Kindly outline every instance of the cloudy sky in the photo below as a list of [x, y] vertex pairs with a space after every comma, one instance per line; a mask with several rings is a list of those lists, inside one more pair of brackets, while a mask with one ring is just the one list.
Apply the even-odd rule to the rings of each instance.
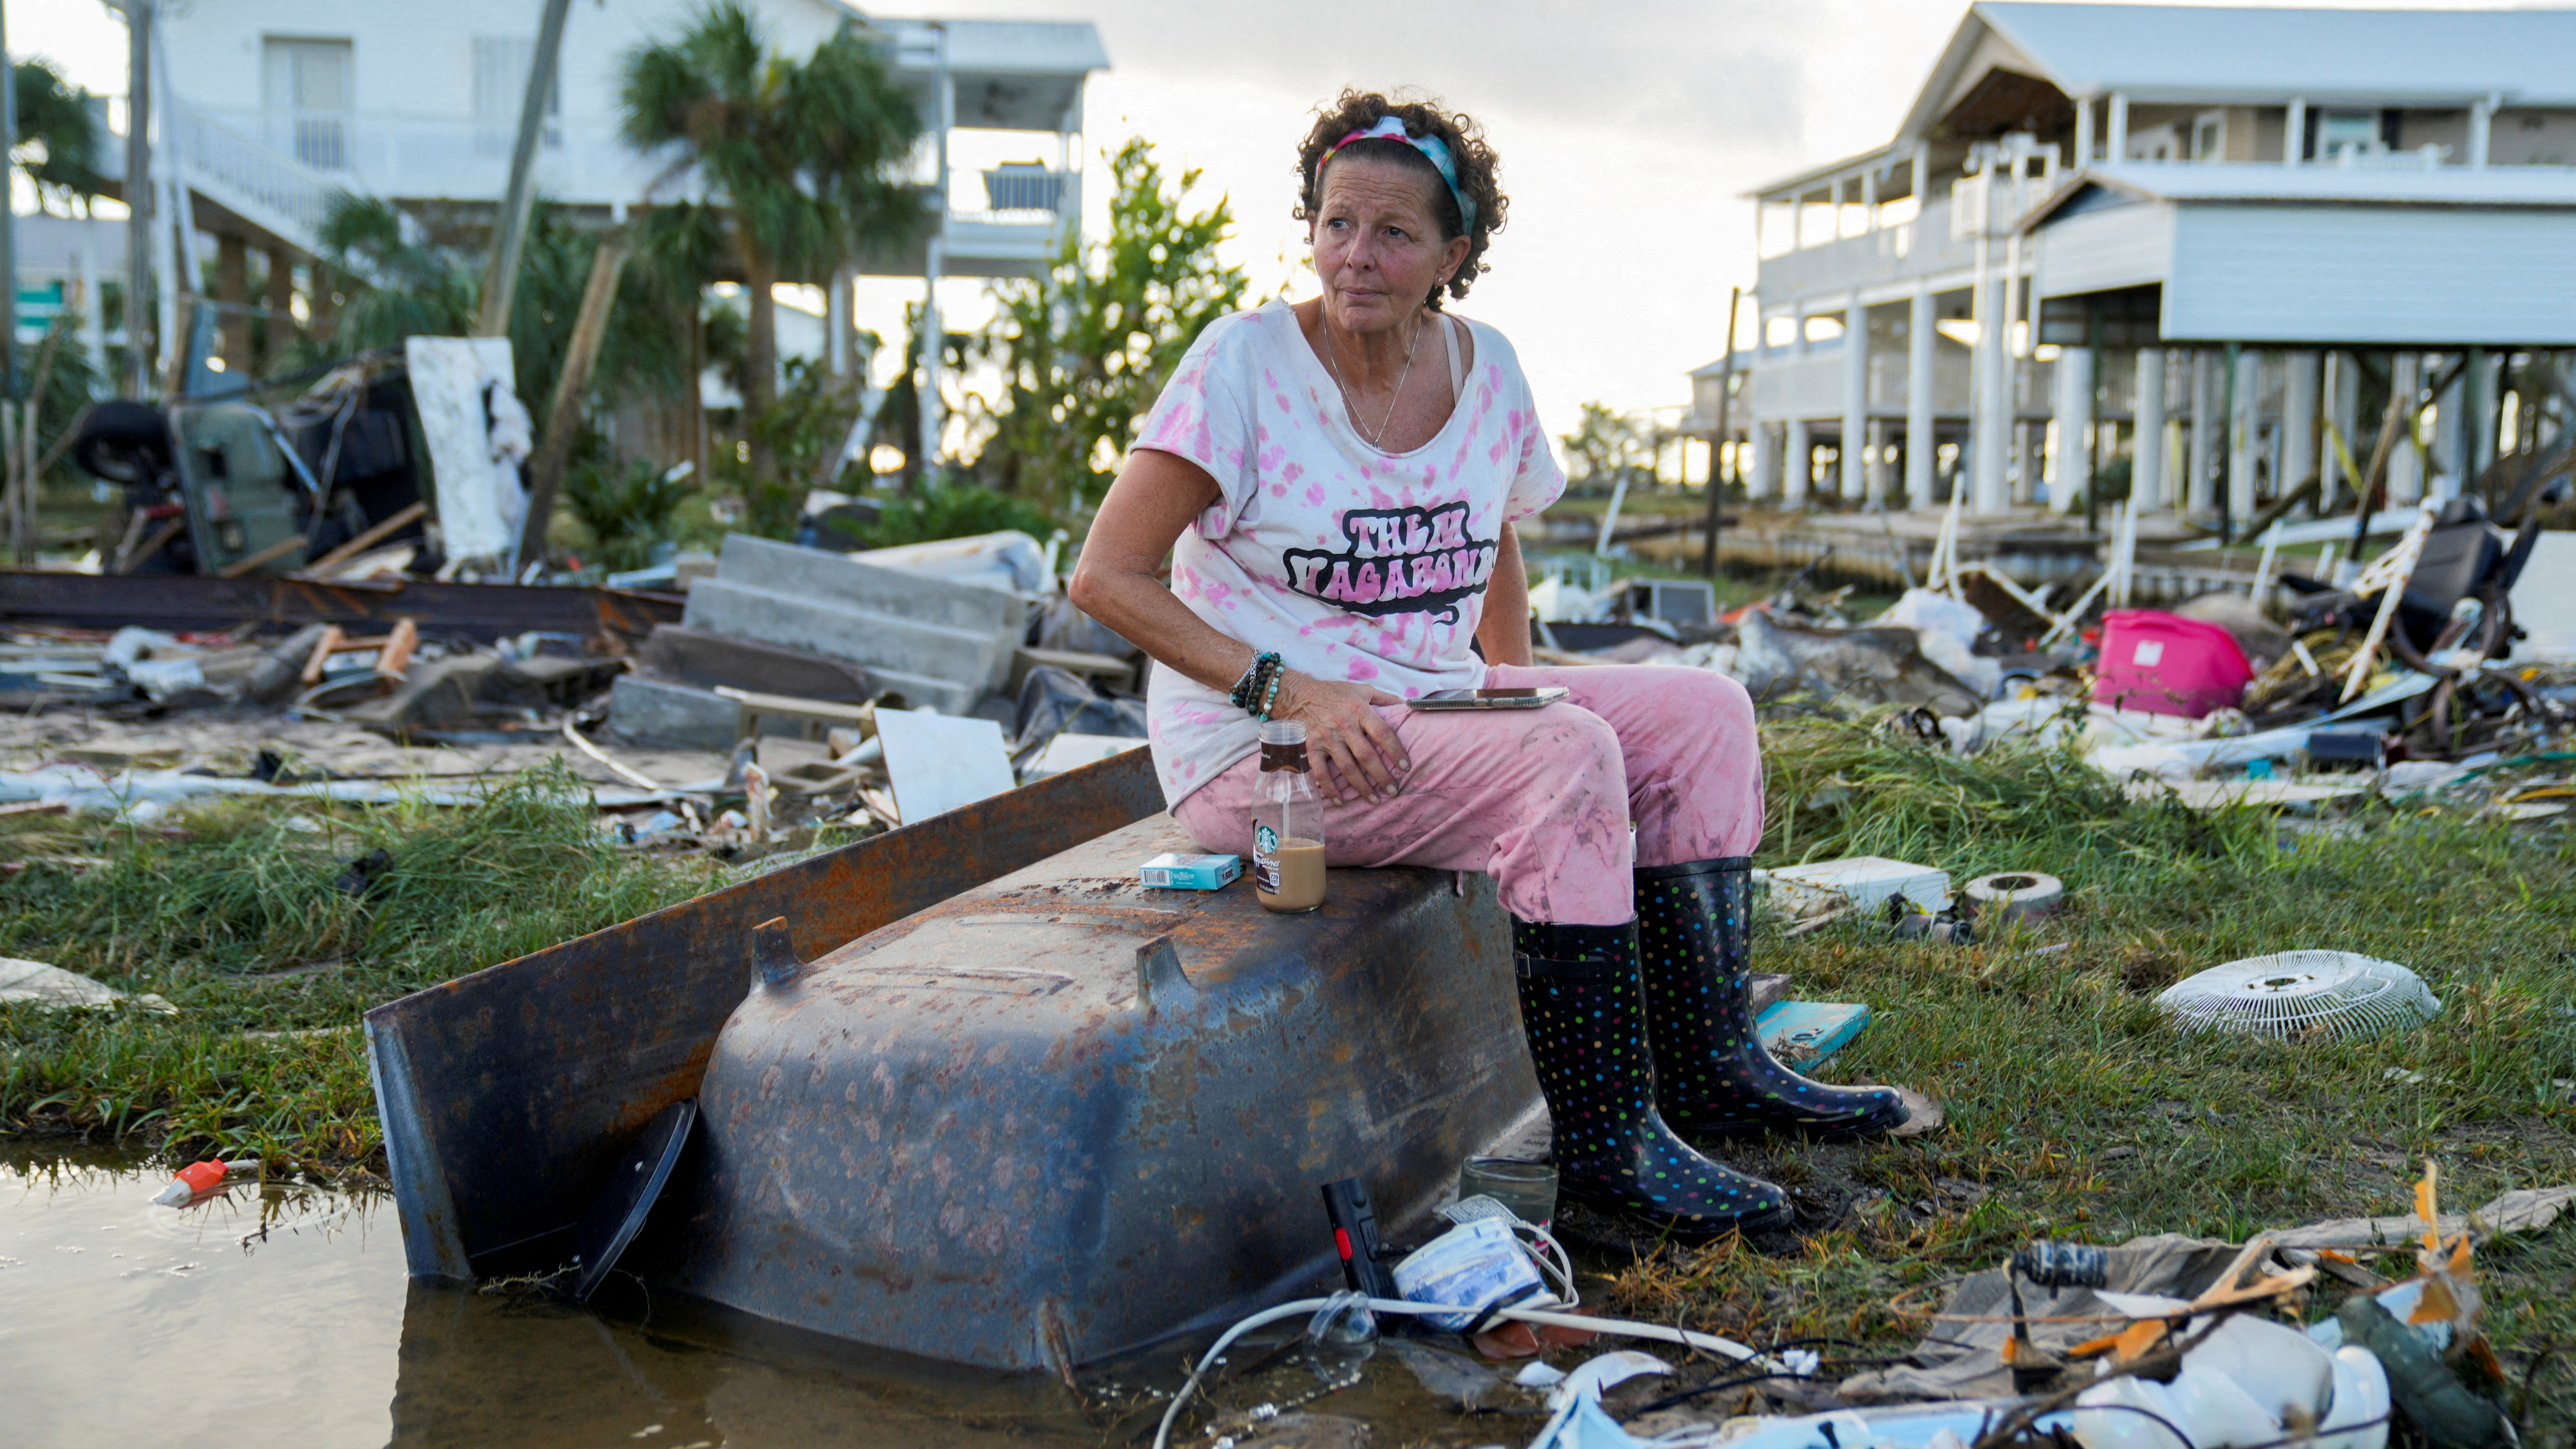
[[[1175, 165], [1202, 168], [1206, 193], [1230, 196], [1239, 222], [1231, 250], [1264, 290], [1312, 291], [1299, 262], [1292, 159], [1310, 111], [1344, 85], [1421, 88], [1480, 118], [1502, 158], [1511, 219], [1491, 255], [1496, 269], [1460, 309], [1511, 336], [1556, 431], [1568, 428], [1579, 402], [1597, 399], [1626, 410], [1680, 405], [1686, 371], [1720, 354], [1729, 287], [1753, 283], [1752, 211], [1740, 193], [1773, 177], [1876, 145], [1889, 135], [1966, 6], [1953, 0], [1421, 0], [1307, 0], [1297, 5], [1191, 0], [937, 0], [900, 9], [958, 17], [1088, 19], [1101, 28], [1113, 69], [1093, 82], [1088, 115], [1094, 152], [1142, 133]], [[11, 5], [11, 50], [52, 55], [93, 91], [123, 91], [123, 27], [93, 0]], [[861, 320], [892, 333], [902, 292], [891, 283], [870, 288]], [[979, 320], [987, 311], [971, 282], [942, 293], [954, 326]]]

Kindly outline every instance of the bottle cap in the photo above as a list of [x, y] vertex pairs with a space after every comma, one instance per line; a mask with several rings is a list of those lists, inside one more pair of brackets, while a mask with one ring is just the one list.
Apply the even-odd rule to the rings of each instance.
[[1304, 745], [1307, 740], [1307, 727], [1303, 722], [1291, 720], [1272, 720], [1263, 722], [1260, 726], [1260, 742], [1265, 745]]

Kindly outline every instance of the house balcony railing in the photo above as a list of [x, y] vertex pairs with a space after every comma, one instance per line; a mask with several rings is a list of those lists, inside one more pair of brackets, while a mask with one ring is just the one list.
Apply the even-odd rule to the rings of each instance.
[[1914, 219], [1760, 260], [1757, 292], [1766, 299], [1827, 295], [1950, 273], [1974, 266], [1975, 241], [1952, 236], [1951, 202], [1944, 197], [1923, 208]]
[[967, 228], [1032, 229], [1052, 235], [1065, 217], [1079, 218], [1081, 174], [1015, 163], [957, 177], [950, 191], [949, 221], [952, 240]]
[[189, 186], [294, 246], [311, 252], [334, 193], [348, 185], [338, 174], [306, 163], [295, 152], [272, 146], [182, 99], [173, 99], [168, 110], [172, 153]]
[[[194, 107], [194, 114], [330, 178], [350, 191], [402, 199], [495, 200], [506, 191], [515, 127], [472, 116], [429, 116], [389, 112], [314, 113], [252, 108]], [[536, 158], [538, 194], [567, 204], [596, 205], [638, 202], [663, 167], [625, 147], [610, 119], [566, 117], [548, 120]]]
[[[362, 112], [333, 115], [203, 107], [178, 98], [170, 106], [178, 152], [207, 196], [308, 252], [337, 190], [405, 200], [496, 201], [507, 187], [512, 138], [487, 120]], [[1051, 257], [1066, 225], [1079, 223], [1082, 174], [1026, 163], [953, 172], [947, 208], [948, 253], [965, 262], [988, 262], [1016, 275]], [[668, 163], [630, 150], [609, 121], [568, 117], [549, 120], [536, 156], [538, 194], [555, 202], [589, 207], [641, 203]]]

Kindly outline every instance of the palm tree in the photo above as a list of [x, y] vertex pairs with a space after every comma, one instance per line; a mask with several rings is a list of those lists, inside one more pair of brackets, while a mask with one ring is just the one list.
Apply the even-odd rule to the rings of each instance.
[[102, 193], [107, 180], [96, 168], [99, 129], [88, 107], [91, 95], [68, 81], [49, 59], [32, 58], [16, 62], [12, 68], [15, 138], [25, 152], [18, 164], [34, 184], [40, 211], [51, 198], [82, 204]]
[[[749, 307], [744, 396], [746, 420], [762, 416], [776, 397], [777, 357], [773, 285], [783, 280], [825, 281], [870, 245], [901, 239], [924, 220], [910, 193], [886, 174], [905, 157], [920, 131], [919, 117], [862, 31], [848, 24], [800, 63], [769, 51], [758, 28], [738, 0], [716, 0], [678, 37], [637, 49], [624, 62], [622, 135], [637, 150], [670, 158], [656, 189], [683, 190], [687, 198], [649, 210], [637, 223], [642, 250], [672, 270], [705, 280], [728, 262], [742, 279]], [[769, 445], [755, 432], [750, 437], [752, 475], [766, 481], [776, 469]]]

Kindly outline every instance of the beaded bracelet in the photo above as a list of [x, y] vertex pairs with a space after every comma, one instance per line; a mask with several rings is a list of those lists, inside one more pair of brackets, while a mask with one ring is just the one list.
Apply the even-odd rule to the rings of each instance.
[[1266, 684], [1275, 689], [1275, 675], [1282, 667], [1281, 657], [1274, 652], [1263, 651], [1256, 654], [1254, 661], [1229, 693], [1229, 702], [1236, 708], [1251, 711], [1255, 701], [1261, 698]]
[[1264, 722], [1268, 722], [1285, 674], [1284, 665], [1272, 671], [1259, 708], [1252, 712], [1255, 719]]

